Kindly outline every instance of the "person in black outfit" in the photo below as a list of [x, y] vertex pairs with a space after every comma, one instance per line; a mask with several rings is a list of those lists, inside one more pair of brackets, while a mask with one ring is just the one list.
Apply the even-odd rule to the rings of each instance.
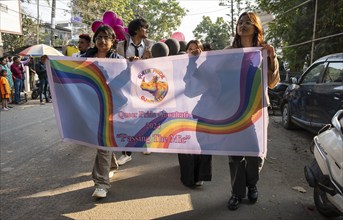
[[43, 55], [42, 57], [41, 55], [40, 61], [36, 64], [35, 69], [40, 81], [39, 85], [40, 93], [40, 104], [43, 105], [45, 104], [42, 96], [44, 94], [45, 99], [48, 104], [50, 101], [49, 97], [47, 94], [48, 83], [46, 67], [45, 66], [45, 62], [47, 58], [47, 55]]
[[[186, 154], [178, 154], [181, 176], [180, 180], [185, 186], [192, 187], [198, 187], [203, 185], [203, 181], [211, 181], [212, 175], [212, 155], [208, 155]], [[200, 41], [196, 40], [192, 40], [187, 43], [186, 49], [186, 53], [196, 55], [200, 54], [204, 50], [203, 46]]]

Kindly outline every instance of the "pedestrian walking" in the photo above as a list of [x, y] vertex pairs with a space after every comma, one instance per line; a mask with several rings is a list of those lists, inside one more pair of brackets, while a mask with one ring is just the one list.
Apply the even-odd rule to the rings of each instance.
[[[259, 174], [263, 166], [264, 158], [260, 157], [246, 156], [229, 156], [229, 163], [231, 179], [231, 184], [232, 188], [231, 193], [231, 197], [228, 202], [228, 207], [230, 210], [234, 210], [238, 209], [242, 199], [246, 197], [246, 190], [248, 189], [247, 195], [251, 204], [255, 204], [258, 199], [257, 183], [259, 179]], [[232, 46], [228, 48], [263, 47], [261, 48], [267, 50], [268, 58], [268, 87], [271, 88], [275, 87], [280, 80], [278, 59], [277, 59], [274, 48], [264, 42], [264, 38], [262, 26], [260, 19], [254, 12], [243, 12], [240, 16], [236, 25], [236, 32]], [[267, 93], [265, 97], [269, 97]], [[268, 103], [269, 105], [269, 98]]]
[[[186, 154], [178, 154], [178, 158], [180, 167], [181, 177], [181, 181], [185, 186], [192, 187], [197, 187], [202, 186], [204, 181], [211, 181], [212, 177], [212, 155], [208, 155]], [[200, 41], [196, 40], [190, 40], [186, 46], [186, 54], [198, 55], [204, 50], [203, 46]]]
[[[113, 176], [113, 172], [118, 168], [118, 164], [114, 153], [107, 151], [98, 149], [93, 168], [92, 177], [95, 185], [95, 189], [92, 195], [95, 198], [106, 198], [108, 190], [111, 187], [109, 179]], [[103, 25], [98, 28], [94, 34], [93, 38], [94, 48], [90, 48], [82, 57], [107, 58], [119, 59], [123, 58], [116, 51], [116, 37], [115, 33], [111, 27], [107, 25]]]
[[[147, 38], [149, 25], [147, 21], [143, 18], [139, 18], [131, 21], [128, 26], [128, 32], [130, 36], [125, 40], [118, 43], [118, 54], [130, 60], [131, 61], [141, 59], [148, 59], [152, 57], [151, 48], [156, 41], [151, 40]], [[121, 156], [118, 160], [118, 165], [123, 165], [128, 162], [132, 160], [132, 152], [127, 151], [123, 151]], [[151, 154], [148, 152], [144, 152], [144, 154]]]

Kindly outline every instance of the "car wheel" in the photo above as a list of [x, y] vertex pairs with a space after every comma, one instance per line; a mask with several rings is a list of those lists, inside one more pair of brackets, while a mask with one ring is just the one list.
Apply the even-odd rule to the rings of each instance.
[[282, 109], [282, 123], [283, 127], [287, 129], [291, 129], [295, 127], [293, 123], [291, 122], [291, 118], [290, 114], [289, 105], [287, 104], [285, 104]]
[[335, 208], [330, 202], [327, 197], [326, 193], [323, 191], [317, 186], [314, 187], [314, 192], [313, 197], [314, 195], [314, 200], [316, 207], [321, 214], [327, 217], [338, 217], [339, 215]]

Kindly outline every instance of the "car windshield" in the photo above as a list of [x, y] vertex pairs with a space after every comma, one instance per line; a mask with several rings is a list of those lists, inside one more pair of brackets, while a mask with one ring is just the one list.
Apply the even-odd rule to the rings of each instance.
[[312, 68], [311, 69], [303, 78], [302, 83], [314, 83], [318, 82], [319, 77], [324, 68], [324, 64], [322, 63], [321, 63], [317, 65]]

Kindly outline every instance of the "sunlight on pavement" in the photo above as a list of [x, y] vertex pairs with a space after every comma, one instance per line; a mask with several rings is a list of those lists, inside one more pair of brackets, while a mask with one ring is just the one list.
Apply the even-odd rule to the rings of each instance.
[[40, 192], [33, 194], [28, 196], [20, 197], [22, 199], [35, 198], [44, 197], [53, 196], [61, 194], [79, 190], [86, 188], [92, 187], [94, 185], [93, 182], [94, 181], [87, 181], [81, 183], [73, 184], [66, 186], [58, 188]]
[[[74, 176], [71, 178], [76, 178], [84, 176], [90, 176], [89, 181], [82, 182], [65, 186], [57, 188], [53, 187], [55, 189], [52, 189], [36, 193], [28, 196], [20, 197], [21, 198], [26, 199], [31, 198], [35, 198], [51, 196], [59, 195], [61, 194], [79, 190], [91, 187], [95, 186], [94, 185], [93, 181], [91, 179], [91, 173], [81, 173], [79, 174]], [[137, 168], [133, 168], [122, 170], [115, 172], [114, 177], [110, 179], [111, 182], [124, 180], [127, 179], [141, 175], [144, 173], [144, 169], [142, 165], [139, 170]]]
[[99, 204], [95, 207], [91, 209], [79, 212], [65, 214], [63, 215], [72, 219], [89, 219], [90, 216], [97, 216], [97, 219], [154, 219], [177, 214], [193, 210], [191, 198], [189, 194], [181, 194], [183, 195], [161, 196], [157, 196], [153, 197], [130, 200], [117, 202], [112, 202]]

